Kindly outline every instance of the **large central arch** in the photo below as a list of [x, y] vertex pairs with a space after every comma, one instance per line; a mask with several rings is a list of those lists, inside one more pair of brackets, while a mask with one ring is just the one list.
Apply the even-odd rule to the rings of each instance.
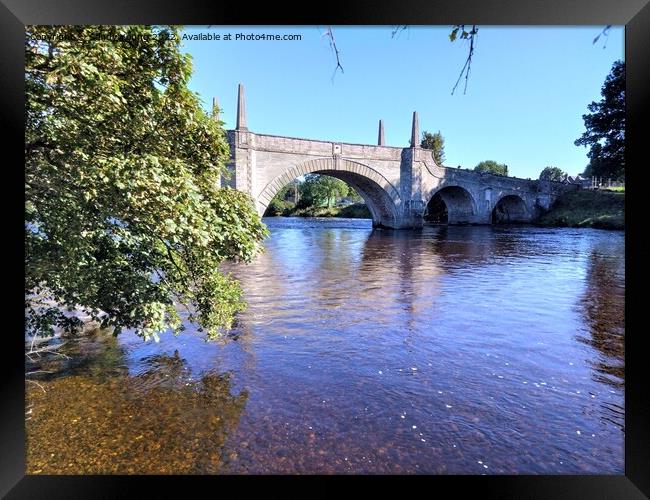
[[311, 173], [326, 175], [337, 178], [347, 183], [355, 189], [364, 200], [372, 215], [374, 226], [397, 227], [398, 215], [398, 207], [401, 201], [397, 189], [382, 175], [374, 169], [361, 163], [335, 157], [314, 159], [289, 168], [266, 185], [258, 197], [258, 213], [262, 216], [268, 205], [280, 189], [298, 177]]

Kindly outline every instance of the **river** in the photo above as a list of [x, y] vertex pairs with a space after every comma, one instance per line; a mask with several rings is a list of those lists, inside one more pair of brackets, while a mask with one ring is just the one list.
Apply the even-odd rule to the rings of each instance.
[[374, 473], [476, 474], [624, 474], [624, 232], [524, 226], [430, 226], [418, 231], [373, 230], [369, 220], [267, 218], [271, 234], [264, 251], [252, 264], [223, 266], [241, 281], [248, 307], [227, 339], [209, 343], [192, 327], [178, 336], [163, 334], [159, 343], [146, 343], [128, 331], [116, 338], [101, 335], [66, 342], [62, 357], [38, 367], [46, 372], [27, 385], [27, 460], [29, 473]]

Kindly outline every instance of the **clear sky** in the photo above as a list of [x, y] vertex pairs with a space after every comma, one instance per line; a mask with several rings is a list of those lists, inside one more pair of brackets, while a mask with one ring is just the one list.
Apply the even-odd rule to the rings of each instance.
[[[583, 115], [591, 101], [600, 99], [600, 89], [615, 60], [624, 58], [624, 27], [614, 27], [595, 44], [591, 43], [605, 26], [561, 27], [510, 27], [480, 26], [466, 95], [461, 82], [454, 95], [450, 95], [466, 58], [469, 45], [464, 41], [449, 42], [450, 26], [411, 27], [392, 38], [393, 27], [333, 27], [344, 73], [334, 73], [336, 61], [323, 27], [186, 27], [184, 33], [232, 34], [232, 40], [205, 41], [183, 40], [183, 50], [192, 55], [194, 72], [189, 86], [201, 96], [205, 109], [210, 110], [212, 97], [217, 97], [227, 129], [235, 126], [238, 82], [245, 85], [248, 128], [257, 133], [376, 145], [379, 118], [384, 119], [386, 145], [408, 147], [413, 110], [419, 111], [420, 131], [441, 132], [445, 140], [446, 166], [471, 168], [484, 159], [508, 164], [510, 176], [537, 178], [546, 165], [558, 166], [572, 175], [583, 171], [587, 163], [586, 148], [572, 144], [584, 131]], [[299, 41], [234, 40], [236, 34], [302, 34]]]

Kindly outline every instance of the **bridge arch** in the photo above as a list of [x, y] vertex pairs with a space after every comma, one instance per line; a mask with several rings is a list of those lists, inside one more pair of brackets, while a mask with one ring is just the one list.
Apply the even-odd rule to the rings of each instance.
[[531, 215], [524, 200], [519, 195], [511, 194], [505, 194], [496, 202], [491, 215], [491, 220], [493, 224], [508, 223], [527, 222], [531, 220]]
[[443, 223], [454, 224], [474, 222], [478, 214], [478, 210], [476, 200], [469, 190], [459, 185], [444, 184], [430, 192], [427, 201], [427, 208], [425, 214], [425, 219], [430, 221]]
[[321, 158], [310, 160], [289, 168], [266, 185], [258, 197], [258, 214], [263, 215], [270, 202], [280, 189], [298, 177], [312, 173], [326, 175], [340, 179], [354, 188], [364, 200], [372, 215], [374, 226], [395, 227], [398, 219], [398, 207], [401, 202], [398, 190], [382, 175], [374, 169], [364, 164], [341, 158], [334, 157], [332, 158]]

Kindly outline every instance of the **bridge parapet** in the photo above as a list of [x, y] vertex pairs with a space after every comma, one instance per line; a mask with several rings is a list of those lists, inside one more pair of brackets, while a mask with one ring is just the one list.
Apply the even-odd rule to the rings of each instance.
[[278, 152], [284, 153], [288, 151], [296, 153], [317, 156], [338, 155], [353, 158], [362, 158], [370, 160], [399, 160], [403, 149], [398, 147], [360, 144], [332, 141], [317, 140], [274, 135], [264, 134], [251, 134], [251, 146], [259, 151]]

